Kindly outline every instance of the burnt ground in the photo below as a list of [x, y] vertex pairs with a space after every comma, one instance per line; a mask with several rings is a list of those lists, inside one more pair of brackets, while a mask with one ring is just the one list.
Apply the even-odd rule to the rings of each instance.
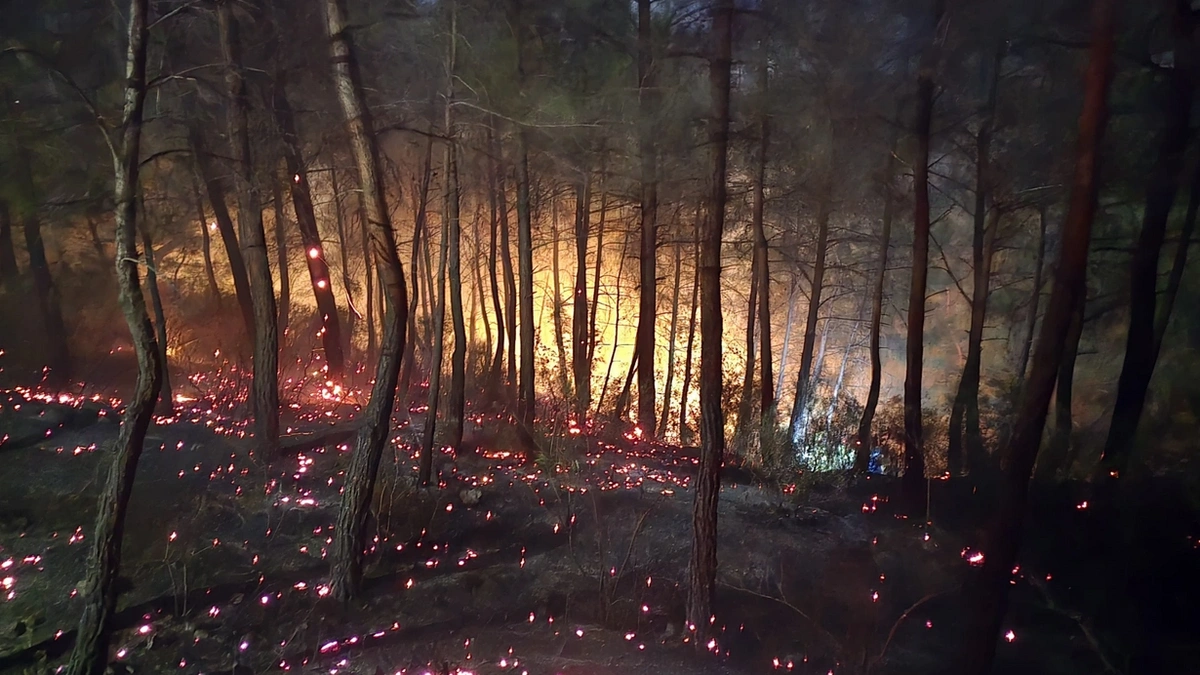
[[[113, 644], [116, 672], [157, 673], [661, 673], [923, 673], [936, 671], [946, 647], [956, 590], [970, 571], [977, 517], [987, 509], [935, 484], [931, 525], [908, 518], [892, 507], [890, 480], [879, 477], [849, 485], [804, 475], [768, 486], [737, 467], [726, 470], [721, 500], [716, 645], [698, 654], [682, 624], [695, 450], [648, 444], [605, 430], [546, 439], [538, 457], [514, 452], [507, 425], [496, 417], [475, 417], [462, 451], [437, 456], [438, 487], [424, 490], [415, 484], [414, 429], [403, 423], [385, 460], [371, 525], [376, 534], [363, 599], [344, 607], [327, 598], [325, 553], [349, 449], [344, 444], [279, 458], [262, 458], [218, 404], [195, 401], [183, 415], [153, 427], [138, 474], [125, 536], [123, 591]], [[97, 487], [117, 424], [109, 402], [8, 391], [0, 397], [0, 592], [0, 673], [49, 673], [70, 648]], [[1101, 626], [1079, 611], [1104, 583], [1103, 572], [1076, 543], [1096, 523], [1068, 489], [1042, 499], [1023, 567], [1014, 578], [1013, 605], [1006, 623], [1014, 638], [1001, 644], [997, 672], [1096, 673], [1120, 671], [1125, 665]], [[1194, 620], [1181, 613], [1198, 597], [1195, 580], [1176, 585], [1165, 575], [1160, 615], [1170, 666], [1195, 664]], [[1200, 558], [1191, 515], [1154, 535], [1164, 574], [1188, 578]], [[293, 412], [286, 425], [298, 432], [319, 430], [335, 416]]]

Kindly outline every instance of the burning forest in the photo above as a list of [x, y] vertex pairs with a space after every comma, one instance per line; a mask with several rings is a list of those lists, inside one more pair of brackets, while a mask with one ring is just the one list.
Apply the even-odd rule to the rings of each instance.
[[658, 673], [861, 675], [1043, 673], [1127, 675], [1195, 672], [1200, 661], [1200, 475], [1194, 462], [1200, 401], [1200, 278], [1188, 260], [1200, 204], [1195, 105], [1200, 75], [1200, 10], [1189, 0], [840, 0], [398, 0], [41, 0], [5, 8], [0, 58], [0, 673], [428, 675]]

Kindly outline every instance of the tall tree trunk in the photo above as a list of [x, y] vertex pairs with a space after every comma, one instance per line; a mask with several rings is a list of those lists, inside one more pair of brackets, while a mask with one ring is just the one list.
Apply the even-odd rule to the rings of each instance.
[[639, 347], [635, 342], [633, 355], [628, 372], [624, 381], [623, 387], [617, 399], [615, 407], [615, 416], [623, 420], [627, 418], [631, 401], [631, 389], [633, 381], [638, 371], [638, 366], [641, 356]]
[[1173, 309], [1182, 283], [1189, 250], [1196, 227], [1198, 211], [1200, 211], [1200, 162], [1193, 170], [1189, 201], [1185, 217], [1179, 234], [1179, 238], [1166, 287], [1163, 293], [1162, 305], [1156, 317], [1154, 331], [1154, 352], [1156, 356], [1160, 353]]
[[[967, 356], [952, 406], [949, 422], [948, 468], [952, 476], [962, 475], [967, 469], [973, 474], [981, 474], [985, 471], [988, 458], [982, 446], [981, 431], [979, 427], [978, 398], [981, 379], [981, 365], [983, 334], [985, 325], [993, 255], [1001, 213], [998, 209], [993, 209], [990, 225], [976, 232], [977, 246], [973, 245], [975, 261], [974, 265], [970, 323], [968, 338]], [[965, 465], [963, 459], [964, 435], [967, 455]]]
[[697, 214], [695, 233], [695, 247], [693, 284], [690, 302], [691, 306], [688, 327], [688, 335], [685, 356], [685, 362], [680, 403], [680, 420], [679, 424], [680, 444], [690, 446], [694, 439], [687, 415], [690, 393], [694, 359], [694, 349], [699, 303], [699, 296], [701, 265], [700, 238], [704, 215], [702, 208]]
[[219, 309], [222, 305], [222, 297], [215, 276], [211, 254], [211, 240], [210, 231], [205, 212], [203, 199], [200, 189], [199, 180], [193, 171], [192, 178], [193, 194], [202, 237], [202, 252], [205, 276], [207, 281], [210, 296]]
[[[427, 139], [419, 188], [414, 196], [415, 204], [414, 230], [410, 258], [412, 288], [407, 313], [408, 326], [407, 331], [411, 339], [406, 342], [402, 358], [402, 370], [399, 376], [400, 400], [402, 404], [407, 403], [415, 359], [415, 344], [418, 333], [416, 314], [420, 291], [420, 263], [423, 238], [428, 239], [428, 225], [427, 218], [428, 194], [432, 176], [432, 150], [433, 138], [431, 134]], [[381, 280], [381, 295], [384, 290]]]
[[677, 238], [674, 248], [674, 274], [672, 304], [670, 327], [668, 342], [668, 355], [661, 415], [657, 428], [660, 434], [666, 434], [670, 415], [676, 358], [676, 348], [680, 297], [682, 256], [682, 241]]
[[[861, 322], [861, 318], [855, 320], [838, 366], [838, 370], [831, 391], [830, 404], [826, 412], [826, 429], [832, 432], [834, 420], [838, 406], [848, 362], [854, 348]], [[861, 317], [861, 305], [857, 316]]]
[[[492, 344], [492, 324], [489, 315], [487, 299], [483, 296], [485, 289], [483, 274], [483, 260], [482, 247], [484, 240], [481, 230], [482, 212], [482, 204], [478, 204], [475, 216], [472, 223], [473, 235], [473, 260], [471, 265], [474, 269], [474, 282], [472, 292], [469, 339], [474, 339], [478, 335], [477, 328], [477, 309], [478, 317], [482, 320], [484, 335], [484, 349], [478, 355], [476, 360], [484, 372], [490, 372], [490, 366], [488, 350]], [[484, 388], [489, 386], [485, 381]], [[501, 345], [503, 340], [498, 341]]]
[[626, 256], [629, 247], [630, 231], [627, 229], [620, 253], [618, 269], [615, 283], [613, 285], [616, 289], [613, 308], [613, 340], [611, 352], [601, 390], [601, 394], [596, 407], [597, 414], [602, 410], [602, 406], [609, 384], [619, 345], [620, 325], [621, 292], [623, 285], [623, 275]]
[[[607, 211], [607, 203], [608, 195], [605, 182], [601, 184], [601, 190], [599, 220], [597, 226], [596, 260], [594, 270], [591, 303], [591, 311], [589, 317], [588, 336], [587, 367], [588, 373], [593, 370], [595, 349], [600, 337], [597, 332], [597, 320], [601, 282], [604, 246], [604, 236]], [[604, 174], [604, 168], [602, 159], [602, 181]]]
[[714, 51], [709, 73], [712, 109], [708, 132], [711, 163], [710, 197], [700, 241], [701, 253], [701, 353], [700, 376], [701, 446], [692, 519], [693, 533], [688, 578], [687, 622], [696, 629], [695, 645], [702, 650], [714, 628], [710, 621], [717, 569], [717, 525], [720, 472], [725, 450], [724, 417], [721, 403], [722, 391], [722, 324], [720, 288], [720, 251], [726, 204], [727, 153], [729, 140], [732, 46], [733, 0], [717, 0], [712, 9]]
[[305, 249], [305, 259], [318, 313], [321, 319], [320, 337], [328, 370], [327, 377], [340, 380], [345, 374], [345, 361], [340, 317], [332, 287], [331, 277], [318, 228], [309, 180], [291, 105], [286, 95], [286, 85], [281, 71], [276, 74], [272, 95], [272, 111], [282, 136], [286, 168], [291, 177], [289, 184], [293, 208], [302, 243]]
[[972, 257], [973, 285], [967, 357], [951, 409], [947, 457], [949, 473], [953, 476], [963, 475], [965, 467], [963, 454], [963, 416], [974, 417], [975, 424], [968, 423], [966, 432], [967, 440], [970, 471], [979, 472], [985, 468], [975, 462], [984, 458], [978, 425], [978, 395], [980, 376], [982, 337], [985, 321], [991, 258], [990, 243], [994, 241], [999, 218], [998, 210], [993, 209], [993, 221], [991, 229], [987, 231], [987, 214], [991, 200], [990, 187], [990, 156], [996, 97], [1006, 40], [999, 40], [989, 79], [988, 91], [981, 120], [976, 135], [976, 167], [973, 222]]
[[789, 420], [788, 440], [793, 450], [798, 450], [803, 444], [807, 431], [803, 423], [810, 403], [813, 390], [813, 355], [816, 339], [816, 332], [823, 289], [823, 282], [826, 269], [826, 256], [828, 245], [830, 212], [829, 193], [832, 184], [827, 182], [819, 199], [817, 218], [818, 231], [816, 246], [816, 255], [811, 282], [808, 307], [797, 384], [796, 395]]
[[[422, 486], [428, 486], [432, 475], [432, 464], [437, 418], [441, 393], [441, 385], [444, 355], [446, 291], [446, 277], [450, 238], [444, 230], [440, 239], [436, 285], [436, 298], [431, 323], [431, 354], [429, 368], [426, 421], [423, 429], [419, 463], [419, 480]], [[446, 188], [443, 198], [443, 225], [449, 225], [449, 190]]]
[[109, 652], [109, 622], [115, 610], [124, 524], [135, 473], [160, 387], [161, 367], [158, 348], [140, 285], [136, 252], [137, 229], [136, 218], [140, 141], [145, 95], [145, 73], [148, 0], [130, 0], [128, 15], [128, 45], [124, 83], [124, 99], [119, 154], [114, 156], [115, 240], [119, 304], [132, 336], [138, 367], [136, 389], [128, 399], [112, 454], [112, 463], [100, 494], [85, 580], [79, 585], [83, 608], [73, 649], [66, 670], [67, 675], [102, 675], [106, 670]]
[[1082, 303], [1091, 230], [1097, 202], [1099, 153], [1107, 118], [1107, 96], [1113, 68], [1115, 0], [1096, 0], [1094, 35], [1090, 52], [1069, 208], [1062, 231], [1062, 243], [1053, 287], [1038, 339], [1030, 374], [1005, 456], [1006, 464], [993, 520], [985, 531], [985, 562], [964, 589], [965, 618], [960, 660], [953, 660], [955, 673], [982, 675], [991, 672], [1000, 628], [1007, 606], [1007, 594], [1021, 539], [1030, 475], [1042, 436], [1049, 403], [1075, 308]]
[[[492, 146], [492, 155], [495, 159], [492, 168], [496, 175], [497, 183], [496, 194], [498, 201], [498, 206], [500, 233], [500, 257], [504, 279], [505, 299], [505, 322], [507, 330], [507, 378], [510, 402], [518, 401], [517, 354], [518, 338], [517, 313], [518, 297], [516, 281], [511, 253], [506, 171], [501, 170], [501, 145], [496, 139]], [[495, 116], [489, 118], [489, 131], [495, 136]]]
[[573, 294], [572, 335], [572, 364], [578, 422], [583, 423], [591, 404], [591, 371], [588, 356], [590, 341], [588, 332], [589, 320], [589, 310], [587, 298], [587, 254], [590, 223], [591, 175], [586, 171], [576, 187], [575, 244], [576, 269]]
[[7, 201], [0, 200], [0, 288], [12, 282], [18, 274], [18, 270], [12, 236], [12, 225], [10, 208]]
[[1163, 128], [1160, 133], [1158, 155], [1149, 177], [1142, 228], [1131, 259], [1129, 327], [1124, 361], [1117, 387], [1117, 394], [1101, 462], [1101, 472], [1123, 474], [1128, 470], [1133, 452], [1136, 431], [1142, 415], [1158, 354], [1154, 347], [1159, 259], [1170, 215], [1183, 175], [1183, 162], [1192, 133], [1191, 120], [1196, 87], [1197, 51], [1194, 45], [1195, 12], [1187, 1], [1172, 2], [1175, 68], [1170, 69], [1170, 81]]
[[446, 172], [446, 231], [449, 241], [447, 245], [450, 301], [454, 340], [454, 347], [451, 357], [451, 384], [447, 409], [448, 445], [457, 452], [462, 442], [465, 411], [465, 389], [467, 336], [465, 327], [462, 291], [461, 250], [460, 189], [458, 171], [458, 152], [456, 123], [452, 115], [456, 56], [457, 30], [456, 5], [451, 3], [451, 17], [450, 44], [448, 52], [448, 79], [444, 122], [449, 139], [446, 144], [445, 164]]
[[488, 372], [486, 389], [489, 400], [495, 401], [499, 394], [501, 386], [507, 333], [504, 308], [500, 295], [500, 282], [498, 273], [499, 240], [499, 205], [497, 166], [497, 159], [490, 154], [495, 152], [496, 145], [493, 128], [490, 124], [486, 129], [489, 160], [487, 171], [490, 216], [488, 268], [490, 289], [496, 324], [497, 335], [494, 354]]
[[656, 436], [655, 421], [655, 331], [657, 317], [656, 268], [658, 191], [658, 165], [655, 115], [660, 114], [655, 63], [651, 0], [638, 0], [637, 74], [638, 78], [638, 149], [640, 160], [640, 235], [639, 316], [636, 337], [636, 350], [641, 357], [638, 362], [638, 425], [649, 438]]
[[242, 317], [247, 337], [251, 338], [255, 335], [253, 302], [251, 297], [249, 276], [232, 218], [229, 213], [224, 186], [212, 159], [212, 154], [208, 147], [200, 130], [194, 126], [188, 126], [189, 144], [196, 162], [196, 168], [204, 183], [221, 239], [226, 252], [235, 289], [235, 294]]
[[924, 444], [922, 425], [922, 396], [923, 344], [927, 286], [930, 221], [929, 174], [931, 128], [933, 112], [936, 69], [945, 26], [945, 0], [933, 0], [932, 23], [933, 33], [920, 61], [917, 89], [917, 107], [914, 134], [917, 141], [917, 151], [913, 161], [915, 202], [914, 211], [912, 265], [907, 318], [908, 328], [906, 339], [906, 374], [904, 386], [904, 473], [901, 490], [906, 504], [911, 508], [924, 504], [926, 491]]
[[1023, 338], [1018, 362], [1017, 383], [1024, 382], [1033, 343], [1042, 293], [1047, 224], [1047, 207], [1043, 205], [1038, 208], [1039, 216], [1039, 233], [1029, 313], [1027, 319], [1025, 334]]
[[67, 333], [61, 307], [59, 291], [54, 283], [46, 256], [39, 215], [32, 209], [22, 215], [22, 227], [29, 260], [29, 270], [32, 278], [36, 302], [46, 341], [48, 370], [44, 378], [47, 385], [61, 387], [69, 383], [73, 374], [72, 359], [67, 339]]
[[1073, 431], [1073, 379], [1079, 344], [1082, 333], [1085, 305], [1085, 297], [1078, 302], [1073, 313], [1057, 375], [1054, 396], [1054, 424], [1046, 447], [1039, 455], [1036, 470], [1038, 479], [1050, 482], [1068, 474], [1072, 463], [1071, 458], [1074, 454], [1072, 441]]
[[238, 196], [239, 239], [249, 281], [254, 323], [252, 406], [258, 443], [269, 457], [278, 446], [279, 426], [278, 348], [277, 312], [262, 219], [261, 199], [255, 175], [249, 125], [249, 102], [242, 72], [241, 49], [238, 24], [229, 1], [218, 4], [218, 25], [228, 93], [233, 104], [228, 117], [228, 134], [234, 150], [235, 180]]
[[146, 285], [149, 291], [161, 373], [161, 384], [157, 403], [154, 409], [157, 416], [169, 417], [174, 414], [174, 402], [169, 370], [169, 364], [167, 354], [167, 335], [165, 313], [157, 281], [158, 277], [152, 239], [148, 230], [146, 212], [143, 204], [141, 211], [141, 238], [147, 271], [146, 276]]
[[857, 475], [865, 473], [869, 470], [870, 456], [874, 447], [872, 426], [880, 395], [882, 372], [880, 334], [884, 293], [894, 211], [893, 187], [895, 168], [895, 148], [889, 153], [883, 186], [884, 194], [884, 204], [877, 269], [874, 277], [870, 331], [871, 376], [867, 397], [859, 423], [854, 471]]
[[770, 121], [768, 107], [769, 70], [765, 58], [760, 66], [761, 92], [761, 109], [759, 146], [753, 192], [752, 223], [754, 238], [754, 255], [757, 268], [758, 303], [758, 317], [761, 371], [760, 378], [760, 446], [768, 442], [768, 435], [774, 433], [777, 417], [774, 383], [771, 328], [769, 251], [764, 225], [766, 171], [770, 134]]
[[354, 301], [353, 282], [350, 275], [347, 239], [341, 200], [341, 192], [335, 167], [329, 168], [333, 198], [332, 206], [335, 222], [342, 284], [345, 295], [348, 310], [346, 319], [344, 340], [342, 346], [346, 353], [353, 354], [356, 319], [362, 317]]
[[[378, 348], [375, 321], [375, 291], [374, 287], [375, 267], [372, 263], [370, 255], [369, 234], [367, 230], [367, 220], [365, 216], [365, 206], [360, 202], [359, 218], [360, 224], [360, 236], [362, 247], [362, 259], [364, 263], [365, 289], [365, 307], [368, 342], [367, 361], [373, 361]], [[379, 321], [383, 320], [381, 312]]]
[[403, 270], [398, 256], [383, 187], [380, 180], [381, 164], [370, 112], [366, 106], [360, 73], [346, 23], [344, 0], [326, 0], [323, 4], [330, 43], [331, 61], [335, 85], [345, 119], [365, 204], [372, 247], [382, 282], [381, 292], [386, 292], [389, 313], [369, 404], [364, 412], [349, 467], [335, 530], [332, 559], [331, 584], [333, 596], [344, 601], [356, 595], [361, 587], [363, 555], [365, 548], [367, 512], [373, 495], [380, 459], [391, 429], [390, 418], [394, 407], [401, 356], [404, 352], [407, 322], [407, 295]]
[[792, 338], [798, 283], [794, 278], [789, 291], [788, 302], [788, 308], [785, 321], [785, 331], [784, 342], [781, 351], [780, 364], [775, 385], [776, 392], [782, 390], [784, 375], [787, 365]]
[[551, 234], [551, 249], [552, 287], [550, 291], [550, 300], [558, 366], [557, 370], [560, 382], [560, 389], [564, 397], [571, 398], [571, 384], [568, 378], [568, 368], [564, 341], [563, 308], [561, 279], [559, 215], [557, 194], [551, 197], [552, 203]]
[[287, 232], [282, 193], [280, 186], [281, 178], [273, 173], [271, 183], [274, 221], [274, 235], [276, 244], [277, 262], [280, 283], [277, 326], [279, 340], [281, 347], [286, 341], [286, 336], [290, 323], [291, 304], [290, 297], [290, 268], [288, 255]]
[[741, 394], [735, 422], [735, 452], [738, 451], [737, 445], [745, 442], [753, 406], [753, 391], [756, 355], [755, 332], [757, 315], [759, 271], [759, 260], [755, 253], [752, 257], [745, 332], [746, 355]]

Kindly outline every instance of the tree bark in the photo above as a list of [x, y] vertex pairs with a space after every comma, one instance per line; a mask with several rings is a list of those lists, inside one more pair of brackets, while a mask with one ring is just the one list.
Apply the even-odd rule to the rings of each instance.
[[[46, 384], [53, 387], [62, 387], [69, 383], [73, 375], [72, 358], [67, 338], [67, 331], [62, 311], [59, 291], [54, 283], [46, 256], [39, 215], [32, 208], [22, 215], [22, 225], [38, 313], [42, 323], [47, 352], [47, 371], [44, 378]], [[27, 194], [32, 194], [32, 180], [27, 172], [24, 179], [27, 183]], [[25, 170], [29, 171], [28, 156], [25, 156]]]
[[233, 221], [228, 209], [224, 185], [212, 160], [212, 155], [200, 130], [194, 126], [188, 126], [189, 144], [196, 162], [197, 171], [202, 178], [229, 263], [235, 290], [235, 294], [242, 317], [247, 337], [252, 339], [255, 333], [253, 301], [251, 297], [249, 276]]
[[588, 332], [589, 320], [589, 310], [587, 298], [587, 254], [590, 223], [591, 174], [585, 171], [576, 187], [575, 241], [576, 269], [573, 294], [572, 335], [572, 366], [575, 391], [577, 422], [583, 424], [591, 404], [591, 370], [588, 355], [590, 341]]
[[310, 184], [291, 105], [286, 95], [286, 85], [281, 71], [276, 76], [272, 94], [272, 111], [283, 140], [285, 165], [291, 177], [289, 184], [293, 208], [302, 243], [305, 249], [305, 259], [321, 325], [320, 337], [328, 369], [327, 376], [333, 379], [341, 379], [345, 373], [345, 361], [340, 317], [332, 287], [331, 278], [317, 224]]
[[664, 394], [662, 401], [661, 415], [657, 428], [660, 434], [666, 434], [670, 415], [676, 358], [676, 344], [680, 298], [682, 255], [682, 241], [677, 238], [674, 248], [674, 274], [671, 316], [668, 343], [668, 353]]
[[1018, 360], [1017, 383], [1024, 382], [1033, 343], [1042, 293], [1047, 223], [1045, 205], [1039, 207], [1039, 230], [1038, 243], [1030, 304], [1030, 308], [1020, 354]]
[[1031, 472], [1039, 448], [1051, 394], [1054, 387], [1073, 313], [1083, 299], [1089, 242], [1097, 202], [1100, 149], [1107, 118], [1107, 96], [1113, 68], [1115, 0], [1096, 0], [1094, 33], [1089, 58], [1069, 208], [1062, 232], [1062, 243], [1054, 283], [1012, 436], [1005, 453], [1006, 465], [997, 501], [994, 519], [985, 530], [985, 561], [964, 589], [964, 631], [959, 658], [951, 660], [953, 672], [980, 675], [991, 672], [1000, 628], [1007, 606], [1007, 594], [1021, 539]]
[[282, 193], [280, 186], [280, 177], [273, 173], [271, 181], [277, 265], [280, 283], [277, 326], [280, 349], [286, 343], [286, 336], [290, 322], [291, 307], [290, 292], [290, 268], [288, 255], [287, 232]]
[[722, 391], [722, 324], [720, 286], [720, 252], [726, 202], [727, 155], [729, 138], [732, 44], [733, 0], [718, 0], [712, 8], [714, 51], [709, 74], [712, 105], [708, 134], [711, 168], [709, 202], [700, 241], [701, 253], [700, 291], [701, 295], [700, 433], [701, 437], [700, 462], [696, 480], [692, 524], [693, 533], [688, 578], [687, 622], [694, 631], [694, 645], [703, 650], [714, 627], [710, 622], [717, 570], [717, 522], [721, 467], [725, 451], [724, 416], [721, 403]]
[[1118, 382], [1116, 399], [1100, 466], [1101, 474], [1126, 474], [1132, 458], [1136, 433], [1144, 408], [1158, 354], [1155, 348], [1155, 332], [1159, 259], [1171, 211], [1182, 179], [1184, 159], [1192, 133], [1191, 124], [1197, 68], [1194, 32], [1195, 20], [1191, 5], [1183, 0], [1172, 2], [1174, 14], [1173, 19], [1175, 67], [1171, 69], [1164, 125], [1160, 133], [1158, 155], [1149, 176], [1142, 228], [1131, 259], [1129, 324], [1124, 361]]
[[451, 357], [451, 385], [449, 393], [447, 416], [448, 434], [447, 443], [456, 452], [462, 444], [465, 410], [465, 391], [467, 335], [465, 326], [462, 290], [461, 251], [460, 190], [458, 168], [457, 128], [452, 113], [453, 106], [457, 35], [457, 13], [453, 2], [450, 9], [451, 17], [450, 44], [448, 52], [448, 79], [444, 122], [449, 139], [446, 144], [445, 164], [446, 172], [446, 230], [449, 240], [447, 248], [451, 315], [454, 337], [454, 347]]
[[113, 157], [114, 175], [116, 265], [119, 303], [132, 336], [138, 367], [137, 383], [124, 411], [107, 478], [101, 490], [85, 579], [79, 588], [84, 608], [78, 626], [75, 643], [66, 670], [67, 675], [103, 675], [107, 667], [109, 644], [109, 624], [115, 610], [125, 516], [147, 429], [152, 422], [154, 405], [160, 389], [161, 367], [158, 348], [140, 285], [136, 250], [137, 228], [137, 194], [141, 132], [145, 95], [145, 74], [148, 0], [130, 0], [128, 15], [128, 38], [119, 154]]
[[1074, 309], [1057, 375], [1054, 396], [1054, 425], [1045, 449], [1039, 455], [1036, 468], [1036, 476], [1041, 480], [1049, 482], [1054, 481], [1068, 473], [1072, 462], [1070, 456], [1074, 455], [1072, 442], [1073, 430], [1073, 413], [1072, 409], [1074, 372], [1082, 330], [1086, 303], [1083, 297]]
[[[402, 404], [407, 402], [414, 367], [416, 338], [418, 334], [416, 316], [420, 293], [420, 264], [423, 238], [428, 239], [428, 224], [427, 220], [428, 194], [432, 176], [432, 152], [433, 138], [431, 134], [427, 139], [419, 188], [414, 196], [415, 206], [414, 230], [410, 258], [412, 287], [407, 313], [407, 333], [413, 338], [406, 342], [402, 358], [402, 370], [399, 376], [400, 400]], [[381, 282], [381, 295], [384, 290]]]
[[344, 0], [325, 0], [323, 4], [335, 86], [344, 116], [364, 200], [372, 247], [388, 303], [389, 310], [369, 404], [364, 412], [345, 482], [345, 486], [334, 532], [331, 578], [333, 596], [346, 602], [361, 589], [363, 556], [366, 545], [365, 527], [383, 450], [390, 435], [390, 418], [394, 407], [401, 356], [405, 348], [407, 321], [407, 294], [403, 269], [398, 256], [383, 187], [380, 180], [381, 164], [370, 112], [366, 106], [361, 77], [346, 22]]
[[[520, 311], [520, 376], [518, 400], [518, 422], [529, 430], [533, 430], [536, 408], [536, 394], [534, 376], [534, 328], [532, 240], [527, 130], [518, 124], [515, 131], [515, 175], [517, 191], [519, 305]], [[514, 27], [518, 89], [523, 96], [527, 85], [527, 32], [529, 28], [523, 15], [523, 0], [510, 0], [510, 24]]]
[[880, 335], [884, 293], [894, 210], [893, 186], [895, 169], [895, 149], [889, 152], [883, 187], [884, 201], [877, 268], [874, 276], [870, 330], [870, 347], [871, 373], [868, 393], [858, 428], [854, 473], [862, 475], [869, 470], [870, 456], [874, 448], [872, 426], [880, 395], [882, 370]]
[[638, 14], [637, 63], [639, 112], [638, 117], [638, 150], [640, 158], [640, 224], [641, 244], [640, 248], [639, 317], [636, 338], [636, 350], [641, 357], [638, 362], [638, 424], [647, 438], [655, 437], [655, 331], [657, 316], [656, 267], [658, 191], [656, 133], [654, 115], [658, 113], [660, 97], [657, 88], [654, 54], [651, 0], [638, 0]]
[[[174, 400], [170, 377], [167, 349], [167, 334], [165, 314], [158, 284], [158, 278], [152, 240], [147, 225], [144, 221], [140, 227], [143, 250], [147, 269], [146, 276], [146, 285], [149, 291], [161, 373], [160, 378], [161, 382], [155, 414], [164, 417], [171, 417], [174, 413]], [[141, 216], [143, 221], [147, 220], [145, 210], [143, 205]]]
[[252, 406], [258, 443], [269, 456], [277, 450], [279, 435], [278, 334], [276, 322], [277, 312], [262, 219], [261, 200], [255, 174], [249, 125], [249, 102], [242, 72], [241, 49], [238, 23], [232, 12], [231, 2], [225, 1], [218, 4], [218, 25], [228, 93], [233, 104], [228, 117], [228, 134], [234, 150], [235, 180], [238, 196], [239, 241], [248, 276], [254, 323]]
[[12, 236], [12, 225], [10, 208], [7, 201], [0, 200], [0, 288], [12, 282], [18, 276], [18, 270]]
[[829, 232], [830, 209], [829, 194], [832, 184], [827, 182], [819, 199], [817, 218], [818, 231], [816, 246], [816, 255], [810, 289], [808, 307], [797, 384], [796, 395], [789, 420], [788, 440], [793, 450], [798, 450], [803, 444], [807, 430], [804, 425], [813, 389], [813, 355], [816, 339], [816, 332], [823, 288]]
[[926, 302], [930, 223], [929, 172], [931, 126], [933, 113], [936, 67], [945, 28], [945, 0], [933, 0], [932, 24], [934, 32], [922, 57], [919, 68], [917, 92], [917, 109], [914, 135], [917, 140], [917, 151], [913, 161], [915, 203], [914, 212], [912, 265], [908, 309], [908, 329], [906, 339], [906, 374], [904, 388], [904, 473], [901, 490], [906, 504], [911, 508], [924, 504], [926, 490], [924, 443], [922, 427], [922, 397], [923, 343]]
[[[374, 287], [375, 269], [370, 256], [369, 234], [367, 230], [367, 220], [365, 216], [365, 206], [361, 204], [360, 198], [359, 218], [362, 260], [364, 261], [366, 329], [368, 338], [367, 361], [374, 361], [378, 349], [375, 322], [375, 292]], [[382, 322], [382, 312], [379, 318]]]

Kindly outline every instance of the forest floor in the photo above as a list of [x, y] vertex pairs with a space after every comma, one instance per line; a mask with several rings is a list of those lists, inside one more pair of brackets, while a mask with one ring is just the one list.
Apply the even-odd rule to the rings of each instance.
[[[328, 597], [326, 552], [348, 453], [347, 444], [263, 458], [223, 404], [201, 397], [151, 429], [135, 486], [125, 534], [122, 589], [113, 643], [118, 672], [145, 673], [564, 673], [925, 673], [937, 671], [949, 632], [947, 611], [974, 557], [972, 528], [940, 523], [935, 500], [933, 523], [915, 522], [891, 508], [892, 481], [877, 477], [846, 485], [799, 474], [790, 482], [763, 484], [746, 470], [726, 468], [720, 504], [718, 639], [697, 651], [682, 623], [696, 450], [643, 442], [618, 430], [593, 429], [542, 440], [546, 451], [534, 458], [515, 451], [508, 425], [498, 416], [472, 417], [463, 449], [437, 455], [438, 486], [422, 490], [415, 482], [415, 429], [402, 421], [384, 463], [370, 526], [375, 537], [362, 599], [344, 607]], [[116, 436], [115, 401], [16, 390], [0, 392], [0, 673], [51, 673], [71, 645], [97, 488], [108, 465], [102, 448]], [[1100, 673], [1112, 669], [1093, 629], [1063, 602], [1076, 580], [1044, 561], [1046, 568], [1021, 570], [996, 672]], [[284, 425], [299, 435], [329, 428], [345, 409], [292, 406]], [[1060, 505], [1066, 519], [1083, 510], [1067, 501]]]

